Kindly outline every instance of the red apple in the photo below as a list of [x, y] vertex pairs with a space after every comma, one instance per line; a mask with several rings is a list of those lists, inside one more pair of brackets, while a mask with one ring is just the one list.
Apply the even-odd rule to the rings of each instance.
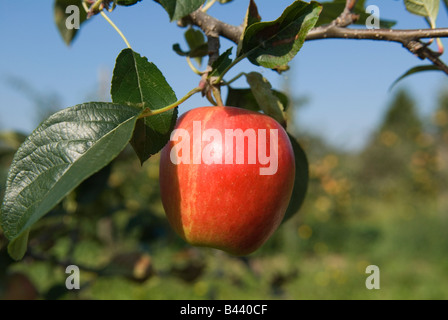
[[161, 198], [168, 219], [172, 227], [184, 240], [193, 245], [217, 248], [235, 255], [246, 255], [256, 250], [270, 237], [280, 224], [289, 203], [294, 183], [295, 170], [294, 153], [288, 136], [282, 126], [272, 118], [260, 113], [232, 107], [200, 107], [187, 112], [180, 117], [168, 143], [161, 152], [160, 175]]

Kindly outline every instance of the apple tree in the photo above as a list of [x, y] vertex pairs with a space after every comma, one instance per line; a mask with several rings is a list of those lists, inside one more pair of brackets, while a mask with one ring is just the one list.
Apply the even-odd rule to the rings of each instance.
[[[1, 208], [0, 221], [5, 235], [9, 241], [8, 252], [13, 259], [20, 260], [26, 254], [30, 231], [35, 223], [45, 217], [54, 207], [91, 176], [107, 167], [130, 143], [141, 164], [160, 152], [168, 143], [182, 111], [182, 103], [195, 94], [201, 94], [208, 105], [241, 108], [270, 117], [287, 132], [289, 100], [286, 94], [274, 88], [262, 74], [245, 69], [232, 79], [227, 78], [229, 70], [238, 68], [238, 63], [246, 59], [254, 65], [279, 73], [288, 72], [288, 64], [308, 41], [331, 39], [344, 39], [386, 41], [397, 43], [416, 57], [430, 63], [416, 66], [404, 73], [397, 81], [416, 72], [435, 70], [448, 74], [448, 67], [441, 59], [443, 47], [439, 39], [448, 36], [448, 29], [438, 28], [436, 24], [440, 0], [404, 0], [407, 10], [416, 15], [424, 17], [428, 23], [428, 29], [404, 30], [393, 29], [394, 22], [380, 20], [366, 10], [366, 0], [338, 0], [318, 2], [292, 1], [279, 17], [272, 21], [263, 21], [258, 12], [256, 1], [250, 0], [245, 18], [238, 27], [210, 16], [207, 12], [212, 5], [232, 5], [230, 0], [156, 0], [154, 5], [161, 5], [167, 12], [167, 23], [176, 23], [182, 28], [188, 28], [184, 31], [188, 49], [173, 43], [173, 50], [166, 53], [185, 56], [192, 70], [192, 83], [197, 83], [186, 93], [174, 92], [163, 75], [163, 66], [157, 66], [139, 53], [134, 51], [124, 35], [106, 14], [110, 10], [126, 10], [127, 6], [139, 5], [140, 0], [55, 0], [54, 7], [56, 24], [64, 41], [69, 45], [77, 35], [77, 23], [82, 30], [85, 21], [102, 17], [118, 32], [127, 46], [117, 57], [111, 85], [111, 103], [99, 102], [85, 102], [55, 113], [39, 125], [23, 142], [15, 154], [8, 173], [5, 193]], [[283, 221], [298, 212], [306, 195], [308, 180], [308, 162], [304, 151], [292, 134], [288, 133], [289, 144], [294, 156], [294, 185], [290, 192], [289, 202], [282, 212]], [[247, 79], [247, 88], [235, 88], [231, 85], [241, 77]], [[221, 37], [230, 40], [234, 45], [223, 50], [220, 44]], [[205, 71], [198, 70], [193, 62], [207, 60]], [[226, 98], [221, 95], [222, 87], [228, 87]]]

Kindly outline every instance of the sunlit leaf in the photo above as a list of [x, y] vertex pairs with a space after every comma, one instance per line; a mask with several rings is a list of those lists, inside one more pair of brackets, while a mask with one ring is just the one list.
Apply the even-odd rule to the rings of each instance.
[[130, 106], [107, 103], [86, 103], [57, 112], [45, 121], [28, 137], [15, 154], [8, 174], [5, 195], [0, 214], [0, 223], [7, 238], [11, 241], [10, 249], [15, 257], [22, 255], [25, 232], [37, 221], [49, 211], [84, 180], [105, 166], [117, 156], [129, 142], [137, 120], [141, 110]]
[[404, 0], [406, 8], [411, 13], [422, 16], [428, 19], [428, 22], [432, 29], [437, 25], [435, 25], [439, 10], [440, 0]]

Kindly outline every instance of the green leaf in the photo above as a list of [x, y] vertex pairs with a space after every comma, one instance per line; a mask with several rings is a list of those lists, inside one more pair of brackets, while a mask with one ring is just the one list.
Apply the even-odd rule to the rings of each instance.
[[191, 58], [196, 58], [197, 63], [201, 66], [202, 61], [202, 57], [208, 55], [208, 45], [205, 40], [203, 33], [199, 30], [193, 28], [189, 28], [185, 33], [185, 39], [190, 49], [189, 51], [184, 51], [181, 49], [179, 44], [174, 44], [173, 49], [176, 53], [182, 56], [188, 56]]
[[292, 135], [288, 134], [293, 148], [295, 159], [295, 180], [293, 189], [291, 199], [284, 218], [282, 222], [283, 223], [289, 220], [292, 216], [298, 212], [302, 205], [305, 199], [308, 187], [309, 177], [309, 167], [307, 157], [304, 151], [300, 145]]
[[244, 31], [253, 24], [259, 22], [261, 22], [261, 17], [259, 14], [258, 9], [254, 0], [250, 0], [249, 6], [247, 11], [243, 25], [243, 29]]
[[131, 6], [143, 0], [118, 0], [117, 3], [118, 5], [125, 6]]
[[400, 81], [409, 76], [416, 73], [426, 71], [441, 71], [437, 66], [431, 65], [423, 65], [421, 66], [417, 66], [410, 69], [393, 82], [389, 89], [390, 90]]
[[[316, 24], [316, 28], [318, 26], [329, 24], [335, 20], [344, 10], [346, 5], [346, 0], [333, 0], [333, 2], [321, 2], [322, 6], [322, 11]], [[363, 8], [365, 0], [359, 0], [355, 6], [355, 8], [357, 7], [360, 2]]]
[[229, 49], [219, 56], [219, 57], [212, 65], [212, 70], [210, 74], [211, 77], [219, 77], [225, 71], [227, 67], [231, 65], [232, 61], [233, 60], [229, 58], [232, 52], [232, 48], [229, 48]]
[[[158, 68], [154, 64], [130, 49], [125, 49], [120, 54], [117, 59], [113, 75], [111, 93], [113, 102], [123, 104], [129, 104], [138, 105], [142, 108], [148, 108], [151, 110], [156, 110], [172, 104], [177, 101], [175, 94]], [[172, 110], [138, 120], [131, 140], [131, 144], [140, 159], [141, 163], [145, 162], [150, 156], [160, 151], [168, 141], [177, 119], [177, 107]]]
[[261, 21], [261, 17], [259, 14], [258, 9], [256, 5], [254, 0], [250, 0], [249, 6], [242, 26], [243, 31], [237, 48], [237, 56], [240, 56], [242, 48], [245, 31], [253, 24]]
[[[315, 27], [319, 26], [329, 24], [340, 16], [344, 9], [346, 4], [346, 0], [334, 0], [331, 2], [322, 2], [323, 8]], [[356, 4], [352, 10], [353, 13], [358, 15], [359, 19], [353, 23], [356, 25], [363, 25], [365, 26], [367, 18], [371, 15], [366, 13], [365, 6], [365, 0], [358, 0]], [[394, 26], [396, 23], [395, 21], [380, 19], [380, 27], [388, 29]]]
[[290, 102], [289, 104], [289, 99], [287, 95], [284, 93], [273, 89], [272, 91], [273, 93], [279, 100], [282, 105], [282, 110], [285, 111], [288, 109]]
[[428, 19], [428, 22], [432, 29], [436, 27], [435, 23], [438, 15], [439, 9], [440, 0], [404, 0], [405, 4], [407, 10], [413, 14], [422, 16]]
[[186, 41], [190, 49], [191, 50], [192, 50], [205, 44], [205, 38], [201, 30], [199, 30], [189, 27], [191, 28], [188, 28], [184, 35]]
[[9, 243], [8, 248], [8, 253], [12, 259], [16, 260], [17, 261], [21, 260], [24, 256], [27, 250], [27, 247], [29, 235], [29, 229], [27, 229], [16, 238]]
[[235, 89], [229, 86], [228, 91], [227, 99], [225, 104], [228, 106], [237, 107], [254, 111], [261, 111], [261, 110], [251, 90], [252, 89]]
[[200, 66], [202, 63], [202, 57], [207, 55], [208, 53], [208, 45], [205, 41], [205, 38], [201, 30], [197, 30], [192, 28], [188, 28], [184, 35], [187, 43], [190, 49], [190, 53], [191, 57], [195, 57], [195, 59]]
[[301, 48], [309, 31], [314, 27], [322, 8], [320, 4], [314, 1], [310, 3], [296, 0], [293, 4], [286, 8], [282, 15], [277, 20], [270, 22], [257, 22], [248, 27], [244, 34], [244, 38], [240, 55], [246, 54], [249, 60], [254, 64], [280, 71], [284, 70]]
[[266, 114], [272, 117], [284, 127], [286, 127], [286, 121], [284, 111], [284, 107], [282, 103], [278, 97], [273, 93], [272, 87], [268, 80], [259, 73], [255, 72], [250, 73], [245, 75], [248, 83], [255, 98], [261, 110]]
[[159, 3], [160, 3], [167, 12], [169, 16], [171, 21], [179, 20], [184, 17], [188, 15], [199, 8], [206, 0], [154, 0]]
[[54, 5], [54, 18], [55, 22], [60, 34], [67, 45], [70, 45], [74, 39], [78, 31], [78, 29], [67, 28], [67, 19], [69, 19], [69, 23], [71, 20], [72, 12], [66, 13], [67, 7], [73, 5], [78, 7], [80, 25], [86, 21], [87, 15], [82, 5], [82, 0], [55, 0]]
[[190, 51], [186, 51], [182, 50], [179, 43], [175, 43], [177, 44], [174, 44], [172, 48], [178, 55], [183, 56], [190, 56]]
[[[85, 103], [57, 112], [42, 123], [25, 141], [18, 150], [13, 159], [7, 178], [5, 195], [0, 216], [0, 223], [6, 236], [10, 241], [14, 241], [57, 204], [69, 193], [84, 180], [105, 166], [119, 154], [130, 140], [137, 119], [142, 110], [137, 108], [124, 105], [105, 103]], [[21, 239], [11, 245], [15, 252], [22, 251], [14, 248], [22, 246]]]
[[[227, 106], [232, 106], [246, 109], [256, 111], [261, 111], [261, 110], [253, 94], [251, 89], [235, 89], [229, 86], [228, 93], [226, 103]], [[278, 97], [278, 98], [282, 104], [282, 109], [286, 110], [289, 104], [289, 100], [287, 96], [283, 93], [276, 90], [272, 90], [273, 94]]]
[[191, 58], [201, 58], [207, 55], [208, 55], [208, 47], [207, 43], [206, 43], [202, 45], [193, 50], [189, 51], [184, 51], [181, 49], [179, 44], [175, 44], [173, 45], [173, 49], [178, 55], [183, 56], [188, 56]]
[[217, 0], [220, 2], [218, 3], [224, 4], [234, 1], [232, 0]]

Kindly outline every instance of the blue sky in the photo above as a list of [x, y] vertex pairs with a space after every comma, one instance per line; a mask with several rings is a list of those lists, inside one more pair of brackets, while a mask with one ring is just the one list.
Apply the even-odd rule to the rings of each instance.
[[[274, 87], [280, 88], [284, 77], [289, 77], [293, 93], [296, 97], [305, 97], [309, 100], [298, 115], [298, 122], [301, 128], [320, 134], [336, 145], [350, 149], [362, 146], [368, 136], [381, 120], [387, 105], [396, 90], [401, 87], [409, 88], [418, 104], [418, 110], [426, 118], [435, 107], [438, 93], [447, 83], [447, 79], [443, 74], [435, 72], [422, 73], [406, 79], [392, 91], [388, 91], [390, 85], [397, 77], [410, 68], [424, 63], [402, 48], [399, 44], [364, 40], [319, 40], [306, 43], [291, 64], [292, 70], [280, 76], [275, 73], [244, 62], [229, 73], [229, 78], [242, 71], [259, 71], [270, 80]], [[11, 77], [23, 79], [42, 94], [55, 94], [61, 98], [63, 108], [91, 100], [92, 95], [97, 92], [100, 81], [99, 73], [105, 75], [106, 80], [110, 80], [116, 57], [125, 46], [121, 39], [100, 15], [85, 24], [72, 46], [67, 47], [61, 39], [53, 22], [53, 0], [20, 0], [10, 1], [0, 0], [0, 128], [21, 131], [28, 133], [36, 127], [35, 108], [32, 101], [10, 85], [8, 81]], [[179, 98], [198, 84], [199, 77], [192, 73], [183, 58], [176, 55], [171, 48], [173, 43], [179, 43], [185, 48], [182, 29], [171, 23], [162, 7], [151, 0], [145, 0], [138, 5], [127, 8], [120, 7], [109, 15], [126, 35], [134, 50], [147, 57], [159, 67]], [[412, 15], [406, 11], [402, 0], [371, 0], [366, 3], [378, 5], [381, 19], [398, 20], [397, 28], [427, 28], [423, 18]], [[230, 23], [240, 25], [247, 7], [249, 0], [235, 0], [228, 5], [216, 5], [208, 13]], [[274, 20], [293, 0], [257, 0], [259, 11], [264, 21]], [[181, 106], [180, 112], [209, 104], [197, 94]], [[441, 5], [438, 21], [440, 27], [448, 27], [447, 10]], [[222, 50], [232, 45], [229, 41], [222, 41]], [[243, 79], [234, 86], [248, 86]], [[106, 95], [110, 89], [107, 82]], [[448, 49], [448, 42], [443, 42]]]

